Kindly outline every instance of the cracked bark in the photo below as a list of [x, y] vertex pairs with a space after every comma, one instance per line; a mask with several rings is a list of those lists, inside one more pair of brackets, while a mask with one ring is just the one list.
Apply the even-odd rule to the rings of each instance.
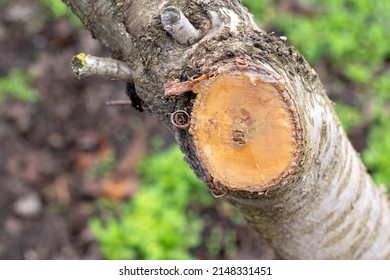
[[[224, 1], [190, 0], [124, 0], [64, 0], [95, 38], [102, 42], [110, 51], [113, 58], [126, 63], [132, 71], [135, 91], [142, 104], [142, 108], [157, 118], [169, 128], [175, 136], [188, 162], [199, 178], [206, 182], [216, 197], [221, 197], [236, 207], [253, 227], [275, 250], [279, 257], [290, 259], [390, 259], [390, 213], [387, 197], [381, 189], [374, 186], [359, 157], [350, 144], [345, 135], [316, 73], [293, 47], [286, 46], [284, 40], [258, 29], [251, 16], [238, 0]], [[284, 120], [291, 120], [290, 125], [283, 124], [283, 119], [275, 127], [285, 127], [295, 142], [291, 149], [286, 148], [289, 163], [280, 176], [247, 183], [226, 181], [227, 174], [222, 175], [213, 169], [213, 154], [203, 152], [198, 134], [208, 128], [201, 125], [200, 102], [215, 93], [204, 88], [219, 83], [218, 77], [237, 78], [238, 83], [246, 83], [237, 76], [249, 71], [261, 76], [254, 84], [260, 84], [275, 96], [276, 104], [282, 104], [277, 98], [284, 101]], [[180, 44], [165, 30], [161, 22], [161, 14], [167, 6], [177, 7], [183, 13], [198, 32], [196, 41], [190, 45]], [[190, 129], [172, 124], [172, 114], [180, 110], [188, 113], [192, 117]], [[247, 144], [244, 132], [235, 129], [232, 139], [239, 145]], [[225, 158], [225, 162], [234, 162], [236, 158]], [[235, 180], [240, 174], [233, 170]], [[252, 155], [256, 164], [257, 155]], [[272, 176], [272, 171], [264, 175]], [[276, 135], [265, 136], [271, 139]], [[232, 150], [233, 156], [238, 151]], [[271, 155], [267, 160], [273, 161]]]

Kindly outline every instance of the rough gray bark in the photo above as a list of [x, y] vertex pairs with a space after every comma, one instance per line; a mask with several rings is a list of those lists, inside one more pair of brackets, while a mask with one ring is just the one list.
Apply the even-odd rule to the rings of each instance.
[[[137, 96], [142, 100], [144, 109], [156, 117], [170, 129], [175, 136], [188, 162], [200, 178], [218, 195], [216, 188], [222, 188], [226, 191], [222, 196], [239, 210], [245, 218], [270, 244], [281, 258], [298, 259], [390, 259], [390, 212], [386, 195], [373, 184], [358, 156], [351, 146], [344, 133], [316, 73], [295, 49], [285, 45], [285, 40], [266, 33], [256, 27], [251, 16], [238, 0], [225, 1], [191, 0], [128, 0], [124, 1], [108, 0], [64, 0], [81, 19], [87, 29], [110, 50], [113, 58], [124, 62], [131, 68]], [[207, 73], [217, 73], [221, 68], [243, 64], [253, 66], [284, 82], [298, 114], [303, 138], [298, 167], [293, 173], [271, 189], [260, 185], [255, 191], [234, 189], [228, 186], [215, 186], [210, 180], [210, 175], [199, 157], [190, 132], [174, 125], [171, 120], [172, 113], [179, 110], [191, 112], [195, 95], [189, 91], [174, 97], [164, 96], [168, 83], [184, 84]], [[173, 6], [182, 11], [199, 33], [196, 41], [192, 45], [180, 44], [165, 30], [161, 22], [161, 14], [167, 6]]]

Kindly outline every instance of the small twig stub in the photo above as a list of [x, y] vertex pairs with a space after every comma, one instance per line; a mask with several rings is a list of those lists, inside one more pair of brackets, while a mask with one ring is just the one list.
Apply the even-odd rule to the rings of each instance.
[[161, 21], [164, 28], [178, 43], [185, 45], [190, 45], [194, 43], [198, 37], [199, 32], [190, 22], [180, 10], [173, 6], [169, 6], [164, 9], [161, 14]]
[[98, 57], [90, 55], [84, 53], [80, 53], [73, 57], [71, 63], [72, 69], [74, 73], [79, 79], [89, 76], [95, 76], [107, 79], [116, 80], [121, 80], [127, 83], [133, 83], [133, 79], [132, 72], [128, 65], [121, 61], [107, 57]]

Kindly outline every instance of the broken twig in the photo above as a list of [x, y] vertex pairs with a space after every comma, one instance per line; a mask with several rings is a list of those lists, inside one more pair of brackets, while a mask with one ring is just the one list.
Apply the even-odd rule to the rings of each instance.
[[127, 83], [133, 83], [133, 78], [131, 70], [126, 63], [118, 60], [106, 57], [98, 57], [90, 55], [86, 55], [85, 53], [80, 53], [73, 57], [71, 63], [72, 69], [74, 73], [79, 79], [89, 76], [95, 76], [108, 79], [115, 80], [119, 80], [123, 81]]

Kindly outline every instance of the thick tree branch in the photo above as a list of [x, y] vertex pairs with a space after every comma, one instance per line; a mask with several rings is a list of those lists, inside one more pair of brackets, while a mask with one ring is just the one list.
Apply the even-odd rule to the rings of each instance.
[[[175, 136], [189, 163], [199, 178], [205, 182], [216, 197], [221, 197], [235, 206], [245, 218], [273, 247], [280, 257], [310, 259], [390, 259], [390, 210], [387, 198], [373, 183], [345, 135], [322, 85], [315, 72], [295, 49], [286, 45], [285, 40], [259, 30], [255, 25], [251, 16], [238, 0], [223, 1], [189, 0], [125, 0], [120, 6], [116, 0], [65, 0], [95, 37], [108, 47], [114, 58], [124, 62], [132, 71], [137, 103], [167, 126]], [[192, 30], [184, 33], [193, 34], [180, 43], [178, 32], [169, 35], [164, 28], [170, 20], [161, 22], [161, 15], [170, 5], [182, 12], [197, 29], [198, 35]], [[202, 39], [191, 45], [185, 45], [195, 37]]]

